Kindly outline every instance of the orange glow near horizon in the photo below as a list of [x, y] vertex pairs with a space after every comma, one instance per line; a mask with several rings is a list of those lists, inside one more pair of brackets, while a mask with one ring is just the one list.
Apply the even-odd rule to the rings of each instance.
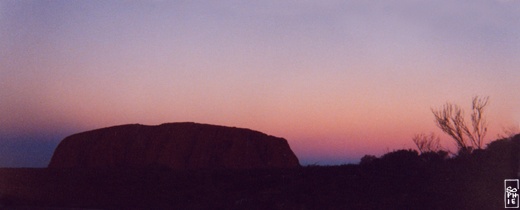
[[[337, 163], [356, 161], [365, 154], [380, 155], [388, 150], [414, 148], [410, 138], [417, 133], [440, 133], [434, 124], [430, 108], [440, 107], [447, 101], [460, 105], [468, 111], [472, 96], [491, 96], [487, 114], [490, 128], [487, 139], [494, 139], [505, 127], [520, 126], [520, 109], [519, 84], [520, 23], [509, 20], [520, 19], [520, 2], [477, 0], [471, 8], [456, 2], [426, 2], [419, 4], [399, 0], [390, 4], [359, 1], [328, 1], [324, 3], [263, 1], [254, 5], [247, 3], [236, 5], [232, 3], [151, 1], [146, 3], [82, 2], [55, 1], [42, 3], [32, 2], [0, 2], [0, 47], [0, 138], [11, 133], [72, 133], [121, 124], [137, 123], [149, 125], [187, 121], [249, 128], [286, 139], [303, 162]], [[441, 135], [446, 146], [451, 144], [448, 137]]]

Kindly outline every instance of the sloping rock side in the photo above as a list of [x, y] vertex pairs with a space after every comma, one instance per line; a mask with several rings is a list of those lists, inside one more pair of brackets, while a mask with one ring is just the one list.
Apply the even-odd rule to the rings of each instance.
[[96, 168], [119, 167], [165, 167], [175, 169], [220, 169], [287, 168], [300, 167], [299, 161], [285, 139], [267, 135], [263, 133], [247, 129], [195, 123], [168, 123], [155, 126], [150, 126], [135, 124], [123, 125], [99, 129], [76, 134], [66, 137], [57, 147], [49, 164], [49, 168]]

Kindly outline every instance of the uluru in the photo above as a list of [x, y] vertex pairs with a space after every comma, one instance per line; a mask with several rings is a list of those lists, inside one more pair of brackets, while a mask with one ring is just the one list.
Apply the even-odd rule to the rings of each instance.
[[186, 122], [180, 123], [169, 123], [152, 126], [136, 124], [121, 125], [88, 131], [69, 136], [62, 140], [56, 149], [49, 164], [49, 168], [101, 168], [130, 167], [134, 168], [163, 167], [174, 169], [240, 169], [271, 168], [295, 168], [300, 167], [298, 159], [285, 139], [268, 135], [257, 131], [241, 128]]

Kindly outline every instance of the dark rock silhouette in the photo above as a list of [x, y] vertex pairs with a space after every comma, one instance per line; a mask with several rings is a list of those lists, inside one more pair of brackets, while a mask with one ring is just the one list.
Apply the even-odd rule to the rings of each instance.
[[149, 126], [136, 124], [116, 126], [94, 130], [72, 135], [66, 138], [59, 144], [52, 157], [49, 168], [108, 168], [123, 167], [146, 168], [152, 167], [178, 169], [240, 169], [263, 168], [294, 168], [300, 166], [298, 160], [285, 139], [267, 135], [263, 133], [247, 129], [194, 123], [169, 123], [156, 126]]
[[[471, 154], [450, 157], [443, 151], [419, 154], [413, 150], [398, 150], [390, 152], [378, 158], [367, 154], [360, 165], [323, 166], [313, 165], [293, 169], [257, 168], [245, 170], [226, 169], [222, 170], [178, 170], [160, 166], [167, 163], [156, 161], [147, 165], [153, 167], [61, 168], [0, 168], [0, 209], [194, 209], [491, 209], [504, 209], [504, 179], [516, 179], [520, 157], [520, 135], [491, 142], [485, 149], [474, 150]], [[274, 148], [251, 142], [261, 139], [277, 138], [249, 130], [188, 123], [177, 123], [157, 126], [126, 125], [92, 131], [74, 135], [63, 141], [55, 156], [64, 151], [51, 165], [79, 163], [86, 164], [95, 159], [97, 165], [102, 165], [101, 160], [117, 166], [135, 166], [137, 159], [135, 150], [139, 150], [142, 158], [152, 149], [163, 148], [152, 159], [163, 160], [174, 145], [189, 144], [190, 149], [183, 154], [194, 154], [185, 160], [189, 164], [205, 142], [205, 136], [216, 137], [209, 139], [219, 145], [210, 144], [207, 149], [216, 148], [220, 151], [234, 151], [233, 140], [228, 140], [226, 149], [221, 148], [220, 140], [237, 138], [239, 142], [249, 141], [256, 148]], [[222, 155], [212, 159], [204, 156], [204, 160], [225, 160]], [[268, 152], [263, 153], [253, 149], [247, 149], [256, 154], [275, 154]], [[251, 159], [262, 155], [253, 155], [242, 158]], [[160, 145], [150, 144], [161, 138]], [[224, 162], [212, 161], [222, 166]], [[221, 154], [211, 150], [210, 154]], [[129, 157], [120, 160], [115, 157]], [[92, 155], [100, 153], [100, 158]]]

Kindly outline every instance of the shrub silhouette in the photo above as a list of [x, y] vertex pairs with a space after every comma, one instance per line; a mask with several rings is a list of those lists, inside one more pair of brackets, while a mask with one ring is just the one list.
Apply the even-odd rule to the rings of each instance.
[[445, 161], [448, 157], [448, 152], [441, 150], [439, 151], [434, 152], [436, 151], [425, 152], [423, 153], [419, 156], [422, 161], [427, 162], [440, 162]]
[[520, 161], [520, 135], [516, 135], [516, 136], [512, 138], [508, 138], [494, 141], [488, 144], [485, 154], [486, 162], [494, 167], [503, 167], [506, 169], [512, 169], [517, 172], [519, 171], [518, 169]]
[[366, 155], [362, 157], [360, 161], [360, 165], [367, 165], [371, 164], [375, 161], [379, 159], [376, 156], [372, 155]]
[[475, 96], [472, 101], [471, 126], [468, 126], [464, 118], [464, 110], [455, 104], [447, 103], [439, 109], [430, 109], [434, 115], [436, 124], [442, 131], [450, 136], [455, 142], [459, 150], [459, 154], [471, 153], [472, 149], [482, 149], [484, 138], [487, 132], [487, 123], [484, 114], [485, 107], [487, 106], [489, 97], [482, 98]]
[[414, 150], [409, 149], [407, 150], [403, 149], [401, 150], [397, 150], [383, 155], [381, 158], [383, 161], [396, 162], [402, 161], [407, 162], [414, 162], [418, 160], [418, 152]]
[[436, 152], [440, 150], [441, 149], [440, 142], [440, 138], [433, 133], [433, 132], [428, 135], [427, 135], [423, 133], [414, 135], [414, 137], [412, 137], [412, 140], [421, 154], [431, 152]]
[[386, 154], [381, 157], [381, 162], [385, 168], [393, 170], [407, 170], [415, 168], [417, 165], [421, 163], [419, 156], [417, 151], [409, 149], [407, 150], [401, 149], [403, 150], [399, 150], [391, 152]]

